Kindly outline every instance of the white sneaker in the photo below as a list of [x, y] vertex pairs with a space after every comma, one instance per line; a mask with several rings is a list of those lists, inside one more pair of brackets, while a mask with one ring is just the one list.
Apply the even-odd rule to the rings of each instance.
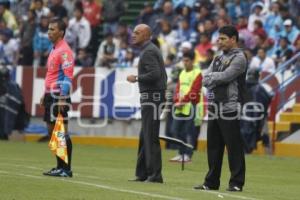
[[[185, 162], [191, 162], [191, 158], [186, 154], [184, 154], [183, 158], [183, 162], [187, 163]], [[182, 162], [182, 155], [179, 160], [176, 162]]]
[[178, 162], [181, 158], [182, 160], [182, 155], [178, 155], [174, 157], [169, 160], [171, 162]]

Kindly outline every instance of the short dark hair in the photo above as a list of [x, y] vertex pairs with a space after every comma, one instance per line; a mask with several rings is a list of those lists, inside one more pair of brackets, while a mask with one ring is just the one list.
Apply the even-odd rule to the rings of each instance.
[[239, 41], [239, 35], [237, 30], [234, 26], [230, 25], [225, 25], [227, 26], [224, 26], [219, 29], [219, 33], [222, 34], [223, 34], [231, 38], [234, 37], [235, 37], [237, 42]]
[[84, 12], [83, 5], [81, 1], [77, 1], [75, 2], [75, 6], [74, 10], [76, 10], [80, 12], [82, 15]]
[[34, 0], [35, 4], [36, 2], [40, 2], [43, 6], [44, 3], [43, 0]]
[[183, 55], [183, 57], [186, 57], [192, 60], [196, 59], [195, 58], [195, 54], [193, 50], [192, 50], [185, 52]]
[[66, 25], [64, 21], [60, 18], [56, 17], [55, 17], [51, 19], [49, 24], [51, 24], [56, 23], [58, 26], [59, 30], [65, 32], [63, 33], [63, 37], [64, 37], [66, 30]]

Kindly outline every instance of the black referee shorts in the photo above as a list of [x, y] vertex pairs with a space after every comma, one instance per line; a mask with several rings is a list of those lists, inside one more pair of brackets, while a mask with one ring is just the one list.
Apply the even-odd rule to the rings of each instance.
[[[46, 93], [44, 97], [44, 102], [43, 102], [45, 110], [43, 120], [48, 123], [55, 123], [56, 119], [58, 115], [58, 106], [56, 105], [58, 102], [59, 98], [59, 94], [54, 94]], [[71, 103], [71, 99], [68, 97], [66, 100], [67, 106], [66, 104], [61, 112], [61, 116], [62, 115], [64, 119], [64, 123], [67, 124], [68, 122], [68, 112], [70, 109]]]

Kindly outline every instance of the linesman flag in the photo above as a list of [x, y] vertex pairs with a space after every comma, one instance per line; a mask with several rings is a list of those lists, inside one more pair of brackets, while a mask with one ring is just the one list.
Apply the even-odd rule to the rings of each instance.
[[63, 121], [63, 118], [61, 114], [58, 114], [56, 121], [55, 126], [53, 130], [51, 138], [48, 146], [53, 153], [54, 154], [60, 158], [67, 164], [68, 164], [68, 158], [66, 141], [65, 136], [65, 129]]

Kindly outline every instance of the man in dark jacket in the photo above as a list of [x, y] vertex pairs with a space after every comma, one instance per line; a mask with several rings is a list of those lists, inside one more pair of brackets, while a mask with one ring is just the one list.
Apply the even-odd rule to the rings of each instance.
[[219, 29], [218, 47], [223, 51], [222, 54], [215, 57], [212, 63], [204, 76], [203, 84], [208, 90], [208, 96], [209, 102], [208, 111], [207, 146], [207, 150], [209, 170], [207, 174], [203, 185], [195, 186], [194, 189], [209, 190], [218, 190], [220, 185], [220, 180], [223, 156], [225, 145], [227, 149], [229, 165], [231, 175], [227, 191], [242, 191], [245, 180], [245, 162], [242, 137], [240, 133], [240, 117], [241, 104], [245, 101], [243, 94], [247, 91], [240, 88], [245, 88], [245, 81], [247, 64], [247, 60], [242, 50], [238, 48], [238, 33], [235, 27], [231, 26], [225, 26]]
[[257, 141], [262, 140], [264, 145], [267, 146], [269, 145], [268, 131], [263, 130], [263, 127], [267, 127], [268, 108], [270, 104], [272, 99], [272, 95], [259, 83], [259, 77], [260, 75], [259, 70], [252, 68], [248, 70], [247, 76], [247, 80], [246, 84], [248, 89], [251, 93], [252, 98], [252, 102], [258, 105], [251, 105], [249, 110], [247, 109], [248, 112], [243, 113], [248, 117], [241, 120], [241, 133], [245, 142], [244, 148], [246, 153], [251, 153], [257, 146]]
[[162, 166], [161, 151], [159, 140], [159, 133], [160, 121], [159, 119], [162, 108], [162, 104], [165, 100], [165, 94], [167, 77], [161, 52], [151, 41], [151, 30], [149, 26], [144, 24], [140, 24], [135, 27], [133, 34], [132, 41], [133, 45], [140, 47], [141, 51], [140, 56], [140, 60], [138, 66], [138, 76], [134, 75], [129, 75], [126, 80], [132, 83], [138, 82], [141, 97], [140, 97], [142, 121], [142, 126], [140, 134], [137, 165], [136, 168], [136, 178], [132, 181], [141, 181], [161, 183], [163, 182], [161, 171]]

